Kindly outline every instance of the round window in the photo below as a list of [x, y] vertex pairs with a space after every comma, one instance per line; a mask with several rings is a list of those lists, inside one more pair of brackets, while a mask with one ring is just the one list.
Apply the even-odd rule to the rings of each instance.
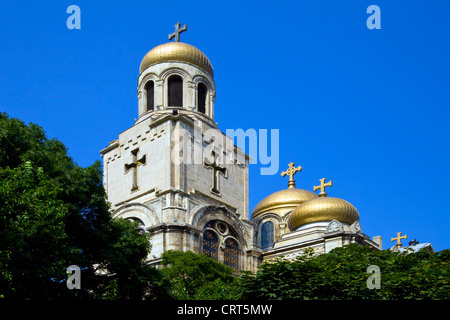
[[220, 234], [224, 235], [228, 232], [228, 228], [227, 227], [224, 223], [220, 222], [219, 221], [216, 225], [217, 232], [218, 230]]

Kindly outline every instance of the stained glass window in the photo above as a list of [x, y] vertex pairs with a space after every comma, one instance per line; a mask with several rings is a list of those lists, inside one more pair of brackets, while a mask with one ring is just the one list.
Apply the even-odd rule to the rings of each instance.
[[132, 220], [139, 222], [137, 223], [139, 223], [138, 228], [138, 233], [142, 235], [146, 234], [145, 227], [144, 223], [139, 219], [136, 218]]
[[272, 221], [265, 221], [261, 227], [261, 249], [265, 249], [269, 248], [273, 246], [274, 234], [274, 226]]
[[216, 224], [216, 228], [221, 234], [225, 234], [227, 230], [226, 226], [222, 223], [220, 222]]
[[216, 260], [218, 260], [218, 256], [217, 252], [218, 246], [218, 238], [216, 234], [212, 231], [210, 230], [206, 230], [203, 235], [203, 253], [207, 256], [212, 258]]
[[145, 227], [145, 225], [140, 219], [136, 218], [128, 218], [127, 220], [134, 222], [138, 222], [138, 233], [142, 235], [146, 234]]
[[[203, 252], [206, 256], [210, 257], [231, 267], [236, 273], [239, 269], [239, 245], [237, 241], [237, 235], [233, 228], [223, 221], [217, 220], [212, 220], [205, 224], [203, 235]], [[218, 246], [223, 246], [222, 248], [220, 251]]]
[[238, 254], [238, 246], [237, 241], [231, 238], [227, 238], [225, 242], [225, 246], [224, 259], [225, 264], [231, 266], [229, 267], [233, 268], [234, 272], [237, 272], [238, 270], [239, 255]]

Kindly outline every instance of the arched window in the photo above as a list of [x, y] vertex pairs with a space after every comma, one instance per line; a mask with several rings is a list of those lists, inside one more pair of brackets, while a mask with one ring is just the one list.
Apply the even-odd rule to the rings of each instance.
[[225, 222], [220, 220], [211, 220], [205, 225], [203, 233], [203, 253], [212, 258], [231, 267], [236, 273], [239, 269], [239, 254], [240, 256], [239, 244], [237, 240], [237, 235], [234, 229]]
[[207, 256], [213, 258], [213, 259], [218, 260], [218, 255], [217, 251], [218, 247], [218, 238], [215, 232], [214, 232], [210, 230], [206, 230], [203, 235], [203, 253]]
[[239, 257], [238, 252], [238, 245], [237, 241], [231, 238], [227, 238], [225, 242], [224, 263], [232, 268], [234, 272], [237, 272], [238, 268]]
[[145, 227], [145, 225], [140, 219], [136, 218], [128, 218], [128, 220], [134, 222], [138, 222], [138, 233], [142, 235], [146, 234]]
[[148, 81], [145, 85], [144, 90], [145, 88], [146, 96], [146, 110], [149, 111], [153, 111], [154, 109], [154, 82], [152, 81]]
[[168, 80], [168, 104], [169, 106], [180, 107], [183, 105], [183, 82], [181, 77], [177, 75], [172, 75]]
[[272, 221], [267, 221], [262, 224], [261, 229], [261, 249], [265, 249], [269, 248], [273, 246], [274, 236], [274, 226]]
[[199, 83], [198, 86], [197, 93], [197, 97], [198, 111], [204, 114], [205, 114], [206, 108], [207, 89], [207, 88], [203, 83]]

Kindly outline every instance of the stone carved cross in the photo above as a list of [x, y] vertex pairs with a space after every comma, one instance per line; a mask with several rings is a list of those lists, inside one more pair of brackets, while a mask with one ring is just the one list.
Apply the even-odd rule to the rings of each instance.
[[397, 238], [391, 238], [391, 242], [396, 240], [397, 241], [396, 245], [397, 247], [401, 247], [402, 246], [401, 239], [407, 239], [407, 235], [401, 236], [402, 232], [398, 232], [397, 234]]
[[172, 40], [175, 36], [175, 42], [180, 42], [180, 34], [185, 31], [187, 31], [187, 27], [186, 23], [182, 28], [180, 22], [178, 22], [175, 26], [175, 32], [170, 34], [169, 35], [169, 40]]
[[326, 178], [323, 178], [318, 180], [322, 183], [318, 186], [314, 186], [313, 192], [314, 190], [314, 192], [320, 189], [322, 191], [319, 193], [319, 197], [323, 197], [327, 196], [327, 192], [326, 194], [325, 189], [327, 187], [331, 187], [332, 185], [332, 181], [330, 180], [329, 182], [325, 183]]
[[146, 155], [143, 155], [139, 160], [138, 157], [139, 148], [136, 149], [132, 151], [131, 152], [132, 156], [132, 160], [131, 163], [127, 164], [124, 165], [125, 173], [123, 174], [127, 174], [131, 169], [133, 171], [132, 174], [133, 179], [131, 191], [135, 191], [139, 189], [137, 176], [138, 166], [146, 164]]
[[288, 164], [289, 168], [285, 171], [281, 173], [282, 178], [283, 177], [287, 175], [289, 176], [288, 187], [289, 188], [295, 188], [295, 181], [293, 178], [296, 173], [301, 171], [303, 167], [299, 166], [296, 168], [294, 167], [295, 163], [292, 162]]
[[215, 152], [213, 150], [212, 155], [213, 160], [212, 162], [204, 160], [204, 166], [209, 169], [212, 169], [212, 186], [210, 190], [213, 193], [220, 195], [219, 182], [219, 174], [222, 174], [226, 179], [227, 177], [227, 168], [221, 166], [217, 163], [216, 156]]

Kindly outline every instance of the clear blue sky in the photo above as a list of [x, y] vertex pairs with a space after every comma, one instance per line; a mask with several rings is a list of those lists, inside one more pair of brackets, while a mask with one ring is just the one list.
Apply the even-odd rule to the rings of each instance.
[[[101, 159], [99, 151], [134, 123], [138, 111], [136, 88], [140, 61], [151, 48], [168, 41], [167, 36], [177, 21], [189, 25], [181, 40], [197, 47], [208, 56], [214, 66], [217, 95], [214, 115], [221, 129], [280, 129], [280, 169], [278, 175], [261, 177], [258, 164], [250, 165], [250, 211], [264, 197], [287, 186], [287, 179], [279, 175], [291, 160], [304, 169], [296, 175], [297, 187], [310, 190], [324, 177], [333, 180], [334, 187], [327, 189], [328, 195], [346, 199], [358, 209], [363, 232], [371, 236], [382, 235], [385, 249], [391, 246], [390, 238], [400, 231], [409, 236], [407, 241], [431, 242], [436, 250], [450, 248], [449, 225], [450, 188], [449, 151], [450, 126], [450, 64], [449, 25], [450, 1], [384, 1], [380, 0], [320, 1], [64, 1], [3, 1], [0, 8], [0, 111], [42, 126], [50, 138], [57, 137], [67, 146], [70, 154], [79, 165], [87, 166]], [[68, 30], [66, 8], [73, 3], [81, 8], [81, 30]], [[378, 5], [381, 10], [381, 30], [369, 30], [366, 26], [368, 5]]]

